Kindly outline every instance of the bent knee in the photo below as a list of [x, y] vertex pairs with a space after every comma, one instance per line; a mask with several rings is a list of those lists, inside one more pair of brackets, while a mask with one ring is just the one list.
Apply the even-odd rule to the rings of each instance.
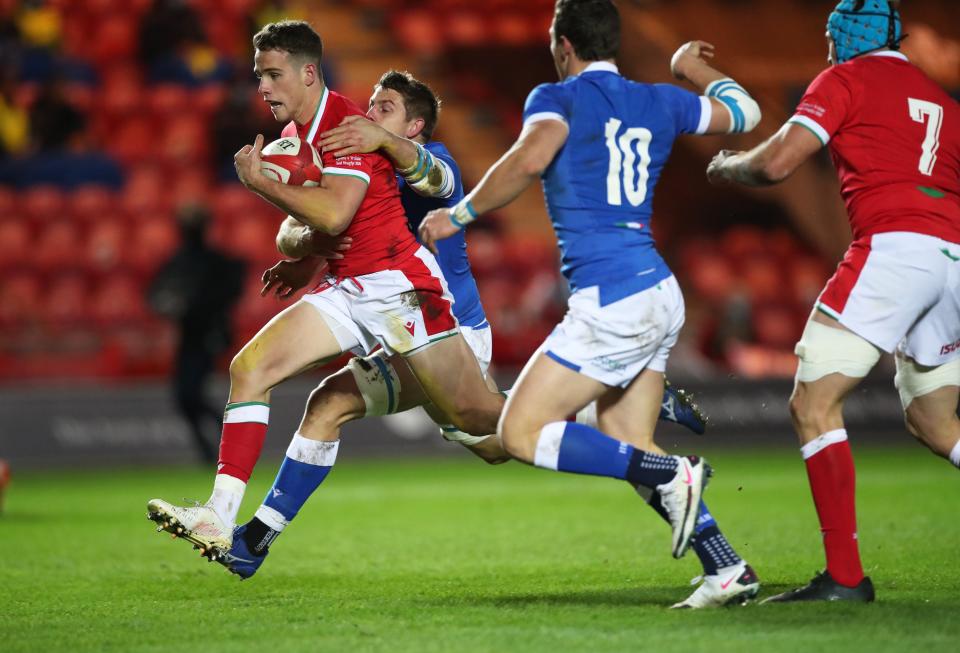
[[305, 423], [312, 425], [326, 424], [333, 428], [337, 428], [347, 422], [362, 418], [365, 414], [366, 405], [351, 380], [340, 374], [336, 374], [323, 380], [311, 393], [307, 403], [307, 408], [304, 419]]

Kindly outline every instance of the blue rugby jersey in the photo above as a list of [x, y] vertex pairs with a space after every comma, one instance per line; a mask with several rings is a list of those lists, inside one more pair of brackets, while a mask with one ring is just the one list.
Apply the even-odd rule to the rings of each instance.
[[679, 134], [706, 132], [712, 112], [708, 99], [671, 84], [643, 84], [623, 78], [613, 64], [601, 62], [591, 64], [583, 73], [560, 82], [540, 85], [529, 94], [524, 109], [524, 125], [545, 119], [560, 119], [569, 126], [568, 138], [542, 176], [546, 205], [558, 239], [563, 272], [573, 291], [598, 285], [602, 306], [655, 285], [672, 274], [655, 247], [651, 229], [654, 188]]
[[[479, 296], [477, 285], [472, 273], [467, 252], [464, 232], [462, 230], [453, 236], [436, 242], [438, 253], [437, 259], [454, 299], [453, 312], [460, 325], [474, 328], [487, 326], [486, 317]], [[428, 212], [436, 209], [452, 207], [463, 198], [464, 194], [459, 168], [444, 144], [435, 140], [423, 145], [437, 159], [442, 160], [450, 167], [454, 177], [454, 186], [452, 194], [445, 198], [423, 197], [410, 188], [404, 179], [398, 175], [398, 181], [403, 205], [412, 231], [416, 236], [420, 224]]]

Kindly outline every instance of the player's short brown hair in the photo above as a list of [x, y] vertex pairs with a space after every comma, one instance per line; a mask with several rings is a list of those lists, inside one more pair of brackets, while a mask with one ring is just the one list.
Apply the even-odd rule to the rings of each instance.
[[415, 78], [411, 73], [404, 71], [391, 70], [383, 74], [378, 82], [378, 86], [396, 91], [403, 97], [405, 111], [408, 120], [419, 118], [424, 119], [424, 126], [421, 133], [426, 140], [430, 140], [437, 125], [441, 103], [434, 91], [425, 83]]
[[554, 37], [558, 42], [562, 35], [569, 40], [578, 58], [582, 61], [597, 61], [616, 58], [620, 43], [620, 19], [618, 10], [611, 0], [557, 0], [555, 8], [554, 25]]
[[266, 24], [252, 37], [253, 44], [256, 49], [262, 51], [271, 50], [284, 51], [292, 58], [296, 58], [316, 65], [319, 73], [323, 52], [322, 40], [315, 30], [305, 21], [284, 20], [278, 22]]

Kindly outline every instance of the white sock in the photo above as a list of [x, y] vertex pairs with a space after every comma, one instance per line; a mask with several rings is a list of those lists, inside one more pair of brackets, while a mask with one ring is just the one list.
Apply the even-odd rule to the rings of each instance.
[[950, 462], [956, 467], [960, 468], [960, 442], [959, 440], [951, 451], [949, 457]]
[[846, 429], [836, 429], [822, 434], [813, 440], [805, 444], [801, 448], [801, 453], [804, 460], [808, 459], [820, 451], [833, 444], [848, 440]]
[[232, 476], [224, 474], [218, 474], [215, 478], [214, 489], [206, 505], [213, 508], [224, 523], [231, 531], [236, 524], [236, 520], [246, 487], [246, 483]]
[[255, 513], [255, 517], [273, 530], [281, 533], [289, 523], [285, 517], [280, 512], [273, 508], [262, 504]]

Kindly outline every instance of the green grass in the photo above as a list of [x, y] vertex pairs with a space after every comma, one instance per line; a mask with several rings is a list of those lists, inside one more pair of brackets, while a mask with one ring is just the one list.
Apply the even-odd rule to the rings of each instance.
[[[676, 562], [670, 557], [668, 529], [621, 482], [548, 473], [511, 464], [491, 469], [471, 459], [387, 463], [344, 461], [275, 546], [259, 575], [245, 582], [200, 559], [187, 543], [156, 533], [144, 516], [147, 498], [206, 497], [211, 479], [207, 472], [184, 468], [60, 473], [19, 473], [9, 491], [7, 511], [0, 523], [0, 651], [251, 651], [277, 653], [292, 651], [714, 651], [956, 651], [959, 634], [957, 470], [918, 449], [857, 449], [862, 553], [880, 597], [876, 605], [752, 605], [715, 611], [679, 612], [665, 609], [691, 591], [687, 581], [699, 572], [694, 554]], [[766, 595], [805, 581], [823, 565], [818, 529], [799, 455], [794, 451], [751, 452], [714, 449], [710, 459], [719, 470], [706, 497], [732, 544], [758, 569]], [[275, 468], [262, 464], [240, 516], [249, 516], [262, 496]]]

